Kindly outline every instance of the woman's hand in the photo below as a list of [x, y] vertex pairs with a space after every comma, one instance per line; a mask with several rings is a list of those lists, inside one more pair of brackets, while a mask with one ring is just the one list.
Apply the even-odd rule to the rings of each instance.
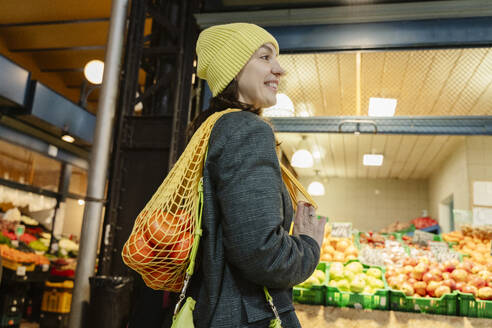
[[326, 222], [326, 219], [318, 219], [316, 215], [315, 209], [312, 205], [308, 203], [300, 200], [297, 204], [297, 209], [294, 221], [293, 234], [298, 235], [302, 234], [307, 235], [314, 239], [318, 244], [320, 248], [322, 244], [324, 235], [324, 230]]

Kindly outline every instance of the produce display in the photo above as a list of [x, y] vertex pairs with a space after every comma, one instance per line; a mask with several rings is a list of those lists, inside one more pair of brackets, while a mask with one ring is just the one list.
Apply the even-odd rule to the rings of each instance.
[[395, 221], [395, 222], [384, 228], [385, 229], [380, 230], [380, 233], [392, 233], [402, 231], [406, 231], [411, 229], [412, 227], [412, 222], [402, 223], [398, 221]]
[[298, 285], [298, 287], [309, 288], [315, 285], [320, 285], [324, 284], [325, 280], [325, 272], [319, 269], [316, 269], [310, 277], [302, 283]]
[[443, 263], [432, 262], [427, 257], [422, 257], [418, 259], [409, 258], [405, 261], [404, 266], [388, 266], [385, 275], [389, 286], [393, 289], [402, 291], [406, 296], [421, 297], [438, 297], [457, 291], [464, 293], [470, 293], [479, 299], [484, 300], [492, 300], [492, 266], [477, 265], [470, 261], [450, 261]]
[[357, 258], [359, 252], [354, 243], [353, 238], [342, 238], [326, 236], [326, 233], [321, 249], [321, 255], [320, 260], [326, 262], [340, 262], [344, 263], [350, 260]]
[[46, 256], [34, 253], [30, 253], [17, 250], [6, 245], [0, 245], [0, 256], [8, 260], [20, 263], [33, 263], [36, 265], [50, 264], [49, 260]]
[[455, 244], [451, 247], [456, 251], [467, 256], [475, 263], [485, 265], [492, 262], [491, 249], [491, 238], [490, 232], [485, 229], [480, 229], [466, 228], [466, 227], [461, 231], [455, 231], [442, 235], [443, 240]]
[[374, 294], [376, 290], [386, 288], [382, 276], [382, 271], [377, 268], [371, 268], [365, 269], [361, 263], [357, 261], [353, 261], [344, 265], [337, 262], [331, 263], [329, 270], [329, 279], [328, 286], [336, 287], [341, 291], [349, 291], [355, 293]]
[[405, 249], [402, 244], [398, 241], [394, 240], [385, 240], [385, 248], [374, 248], [368, 245], [361, 245], [361, 249], [359, 255], [359, 259], [363, 264], [377, 266], [383, 266], [395, 264], [398, 265], [402, 265], [403, 261], [408, 255]]
[[383, 235], [378, 233], [374, 233], [370, 231], [366, 233], [362, 232], [359, 235], [359, 242], [362, 246], [362, 244], [367, 244], [372, 247], [375, 248], [384, 248], [385, 246], [385, 240], [389, 238], [389, 239], [393, 240], [396, 238], [392, 235], [388, 235], [390, 236], [386, 237]]

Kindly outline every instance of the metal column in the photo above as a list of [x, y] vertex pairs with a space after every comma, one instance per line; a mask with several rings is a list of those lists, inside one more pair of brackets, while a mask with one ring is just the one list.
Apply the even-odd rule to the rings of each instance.
[[90, 164], [87, 197], [82, 226], [80, 249], [70, 314], [69, 327], [74, 328], [82, 327], [84, 315], [84, 303], [88, 301], [90, 292], [89, 277], [94, 274], [98, 242], [100, 222], [103, 204], [111, 142], [113, 120], [116, 107], [117, 91], [120, 74], [120, 67], [122, 52], [128, 0], [113, 0], [105, 61], [105, 69], [100, 100], [98, 107], [95, 135]]

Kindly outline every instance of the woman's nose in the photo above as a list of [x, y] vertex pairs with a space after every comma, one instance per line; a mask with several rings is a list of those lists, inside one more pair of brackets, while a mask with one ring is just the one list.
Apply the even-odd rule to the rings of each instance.
[[272, 69], [272, 73], [279, 76], [284, 75], [285, 72], [283, 68], [282, 68], [277, 60], [275, 60]]

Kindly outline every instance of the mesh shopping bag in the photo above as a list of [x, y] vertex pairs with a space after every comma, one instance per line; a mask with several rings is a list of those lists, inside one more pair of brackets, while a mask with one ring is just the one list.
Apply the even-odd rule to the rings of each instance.
[[215, 123], [222, 115], [239, 109], [230, 109], [212, 114], [200, 127], [193, 136], [183, 153], [145, 207], [140, 213], [137, 218], [129, 238], [123, 247], [122, 254], [124, 263], [140, 274], [148, 287], [158, 290], [164, 290], [178, 292], [182, 289], [187, 268], [189, 264], [190, 254], [194, 242], [198, 248], [198, 239], [201, 232], [199, 224], [200, 208], [200, 196], [199, 187], [201, 183], [204, 162], [210, 134]]

